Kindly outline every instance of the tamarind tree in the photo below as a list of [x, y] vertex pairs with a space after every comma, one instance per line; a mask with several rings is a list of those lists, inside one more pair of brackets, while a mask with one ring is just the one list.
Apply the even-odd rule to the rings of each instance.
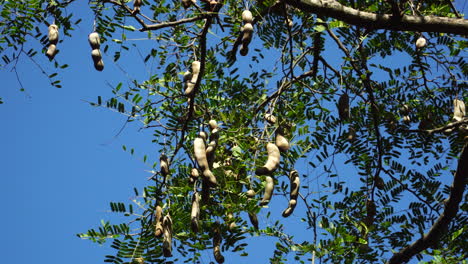
[[[108, 223], [78, 235], [101, 244], [109, 239], [115, 252], [104, 260], [113, 263], [162, 263], [167, 261], [200, 263], [204, 255], [219, 263], [232, 263], [229, 256], [247, 256], [246, 246], [257, 236], [270, 237], [276, 248], [268, 253], [271, 263], [403, 263], [416, 259], [435, 262], [458, 263], [467, 258], [468, 227], [466, 185], [468, 174], [468, 122], [464, 102], [468, 101], [466, 52], [468, 24], [454, 2], [411, 0], [309, 0], [209, 1], [91, 0], [88, 4], [94, 15], [94, 20], [82, 20], [73, 0], [2, 1], [0, 26], [0, 50], [4, 64], [13, 67], [19, 56], [26, 56], [38, 64], [52, 63], [58, 68], [65, 68], [59, 49], [62, 42], [76, 41], [73, 28], [88, 24], [95, 68], [101, 70], [113, 61], [102, 57], [102, 52], [117, 62], [125, 52], [132, 53], [137, 49], [142, 58], [142, 65], [125, 65], [132, 68], [148, 66], [150, 74], [146, 81], [132, 80], [128, 86], [116, 84], [111, 98], [99, 98], [92, 105], [116, 110], [154, 133], [155, 152], [147, 158], [155, 162], [149, 183], [130, 204], [111, 202], [111, 210], [128, 218], [123, 223]], [[25, 50], [25, 43], [39, 42], [44, 48]], [[56, 74], [48, 75], [52, 85], [60, 87]], [[59, 37], [49, 35], [58, 26]]]

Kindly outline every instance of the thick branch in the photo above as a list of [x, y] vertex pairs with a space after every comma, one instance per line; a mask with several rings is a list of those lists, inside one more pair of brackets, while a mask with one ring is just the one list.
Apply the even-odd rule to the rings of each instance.
[[444, 211], [430, 229], [429, 232], [412, 244], [406, 247], [399, 252], [394, 254], [387, 263], [388, 264], [406, 263], [408, 261], [415, 255], [428, 248], [436, 244], [444, 234], [446, 234], [450, 223], [457, 213], [459, 208], [459, 205], [462, 199], [468, 177], [468, 145], [465, 145], [462, 151], [458, 164], [457, 171], [456, 171], [448, 200], [445, 204]]
[[286, 3], [307, 12], [309, 12], [341, 20], [349, 24], [355, 25], [371, 29], [385, 29], [401, 31], [411, 31], [430, 32], [451, 33], [461, 35], [467, 34], [468, 30], [468, 20], [464, 19], [442, 17], [430, 16], [418, 16], [404, 15], [397, 17], [390, 14], [378, 14], [362, 11], [345, 6], [334, 0], [285, 0]]

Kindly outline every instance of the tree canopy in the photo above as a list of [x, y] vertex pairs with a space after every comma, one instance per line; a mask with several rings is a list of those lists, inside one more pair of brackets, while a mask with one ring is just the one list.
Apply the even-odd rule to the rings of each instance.
[[[148, 187], [135, 191], [136, 198], [130, 203], [110, 202], [111, 210], [129, 219], [121, 223], [104, 223], [98, 228], [81, 233], [79, 237], [102, 243], [110, 239], [116, 254], [107, 256], [105, 262], [126, 263], [200, 262], [202, 254], [211, 254], [213, 261], [230, 263], [227, 252], [247, 256], [246, 247], [252, 237], [260, 235], [274, 238], [276, 249], [269, 253], [271, 263], [311, 262], [316, 263], [403, 263], [415, 259], [435, 262], [459, 263], [467, 258], [468, 246], [467, 198], [465, 191], [468, 173], [468, 121], [464, 102], [468, 102], [466, 53], [468, 22], [451, 1], [335, 0], [192, 1], [106, 0], [88, 2], [95, 20], [86, 22], [73, 9], [74, 1], [3, 1], [0, 24], [0, 50], [5, 67], [14, 66], [20, 56], [26, 56], [39, 65], [52, 62], [59, 72], [74, 62], [60, 56], [60, 43], [73, 40], [74, 28], [79, 24], [89, 26], [90, 61], [98, 71], [106, 70], [104, 53], [118, 61], [125, 52], [142, 56], [142, 65], [124, 65], [148, 70], [150, 77], [144, 80], [134, 79], [127, 85], [120, 83], [112, 88], [113, 98], [99, 98], [90, 105], [115, 110], [154, 133], [155, 152], [144, 158], [154, 164]], [[311, 234], [306, 237], [291, 233], [290, 218], [298, 218], [302, 229]], [[57, 73], [46, 74], [53, 86], [61, 87]], [[39, 42], [43, 48], [26, 50], [26, 43]]]

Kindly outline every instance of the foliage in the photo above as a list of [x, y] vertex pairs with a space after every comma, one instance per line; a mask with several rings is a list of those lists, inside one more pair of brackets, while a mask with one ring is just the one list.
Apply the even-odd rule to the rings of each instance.
[[[444, 201], [448, 196], [458, 155], [466, 142], [466, 121], [452, 125], [453, 99], [468, 102], [467, 80], [468, 68], [462, 54], [468, 43], [456, 35], [426, 32], [398, 31], [346, 24], [334, 18], [293, 7], [292, 1], [225, 1], [222, 5], [203, 2], [184, 10], [180, 1], [144, 1], [140, 12], [135, 12], [131, 1], [90, 1], [90, 7], [95, 13], [95, 28], [104, 43], [103, 51], [113, 55], [115, 62], [137, 46], [147, 65], [154, 65], [149, 79], [142, 81], [135, 80], [126, 88], [120, 83], [112, 90], [115, 96], [104, 100], [100, 97], [93, 105], [115, 109], [154, 132], [154, 141], [161, 153], [170, 156], [170, 174], [166, 176], [159, 171], [159, 155], [151, 154], [147, 158], [155, 163], [152, 181], [130, 204], [110, 203], [111, 211], [124, 214], [129, 220], [119, 224], [102, 223], [101, 227], [78, 235], [99, 243], [111, 239], [117, 254], [106, 257], [106, 262], [119, 263], [138, 262], [141, 258], [150, 263], [163, 263], [162, 239], [154, 236], [154, 212], [156, 205], [162, 205], [164, 214], [172, 216], [174, 235], [174, 261], [199, 262], [202, 252], [213, 247], [213, 230], [219, 227], [223, 239], [221, 251], [246, 255], [245, 249], [250, 237], [261, 234], [277, 239], [276, 248], [270, 259], [272, 263], [286, 263], [291, 257], [298, 262], [310, 261], [311, 257], [325, 263], [369, 263], [382, 262], [426, 233], [444, 209]], [[72, 28], [71, 15], [65, 16], [61, 10], [74, 2], [42, 1], [6, 1], [2, 10], [0, 49], [4, 63], [9, 64], [23, 53], [33, 59], [38, 50], [23, 51], [23, 44], [34, 39], [45, 45], [47, 41], [44, 27], [54, 19], [66, 36]], [[286, 134], [293, 147], [282, 155], [280, 168], [274, 173], [276, 185], [273, 200], [289, 200], [289, 173], [293, 168], [299, 171], [302, 184], [298, 203], [302, 204], [291, 217], [303, 218], [304, 229], [311, 228], [313, 237], [301, 242], [287, 232], [280, 211], [258, 206], [264, 187], [265, 175], [256, 175], [255, 170], [266, 162], [266, 143], [272, 141], [279, 130]], [[214, 162], [211, 168], [219, 184], [212, 189], [201, 179], [189, 181], [191, 168], [197, 167], [193, 151], [193, 142], [199, 131], [208, 131], [210, 119], [217, 120], [221, 128]], [[461, 203], [461, 210], [450, 224], [446, 234], [432, 248], [416, 255], [421, 260], [422, 254], [455, 261], [466, 259], [467, 219], [466, 196]], [[457, 15], [445, 1], [401, 1], [401, 13], [453, 17]], [[241, 42], [242, 12], [247, 6], [254, 15], [254, 36], [247, 56], [238, 55]], [[393, 13], [391, 1], [339, 1], [344, 5], [368, 12]], [[193, 95], [184, 95], [183, 75], [195, 60], [201, 61], [201, 73]], [[194, 190], [202, 193], [200, 232], [196, 233], [190, 230], [191, 197]], [[350, 118], [339, 118], [336, 105], [342, 93], [350, 96]], [[257, 229], [248, 223], [248, 214], [256, 214], [270, 224]], [[427, 46], [417, 50], [413, 44], [422, 34], [428, 41]], [[151, 45], [137, 44], [130, 39], [135, 36], [146, 37]], [[276, 125], [263, 121], [266, 113], [274, 114], [278, 119]], [[248, 198], [244, 192], [252, 188], [258, 195]], [[233, 221], [237, 228], [228, 228]]]

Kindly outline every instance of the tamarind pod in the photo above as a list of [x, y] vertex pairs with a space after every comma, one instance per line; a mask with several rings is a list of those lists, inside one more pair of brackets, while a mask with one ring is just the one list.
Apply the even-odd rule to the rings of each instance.
[[410, 116], [406, 115], [404, 116], [403, 117], [403, 122], [407, 124], [408, 124], [412, 121], [411, 120]]
[[425, 38], [423, 37], [419, 37], [416, 42], [416, 48], [419, 49], [420, 49], [426, 46], [427, 42]]
[[205, 143], [205, 139], [200, 135], [194, 140], [194, 154], [197, 162], [202, 171], [209, 169], [208, 164], [206, 153]]
[[252, 213], [249, 212], [248, 215], [251, 223], [255, 229], [259, 229], [259, 224], [258, 219], [256, 214]]
[[400, 110], [401, 115], [406, 116], [404, 115], [409, 115], [410, 111], [410, 108], [408, 104], [404, 104], [404, 105], [400, 107], [399, 112]]
[[218, 131], [220, 131], [216, 128], [214, 129], [213, 129], [210, 135], [210, 141], [207, 147], [206, 152], [208, 164], [209, 167], [211, 168], [213, 165], [214, 160], [215, 156], [215, 151], [218, 144], [219, 135]]
[[[192, 65], [192, 71], [193, 75], [198, 75], [200, 71], [201, 64], [200, 61], [193, 61], [191, 67]], [[193, 82], [193, 77], [192, 80]], [[196, 79], [195, 80], [196, 82]]]
[[240, 49], [240, 53], [242, 56], [246, 56], [247, 55], [249, 50], [247, 45], [242, 44]]
[[55, 45], [57, 44], [59, 39], [59, 35], [58, 26], [55, 24], [51, 24], [48, 28], [48, 39], [50, 44], [54, 44]]
[[220, 247], [222, 239], [219, 228], [219, 223], [217, 223], [215, 229], [214, 227], [213, 244], [214, 248], [213, 249], [213, 254], [215, 259], [217, 263], [224, 263], [224, 257], [221, 253]]
[[246, 46], [251, 42], [253, 33], [253, 27], [251, 23], [246, 23], [248, 24], [245, 24], [242, 30], [243, 35], [242, 38], [242, 43]]
[[264, 118], [267, 122], [271, 124], [275, 124], [277, 120], [277, 119], [274, 115], [267, 113], [264, 116]]
[[246, 10], [245, 9], [242, 13], [242, 19], [244, 23], [252, 23], [253, 21], [253, 16], [251, 12], [252, 11]]
[[287, 139], [280, 133], [276, 133], [275, 143], [278, 148], [281, 152], [285, 152], [290, 149], [290, 145]]
[[297, 200], [293, 199], [291, 199], [288, 204], [288, 207], [283, 211], [282, 216], [285, 217], [289, 217], [293, 212], [296, 206], [297, 202]]
[[297, 200], [298, 194], [299, 193], [300, 179], [298, 172], [296, 170], [292, 170], [289, 175], [290, 183], [290, 199], [293, 200]]
[[144, 264], [145, 262], [143, 257], [136, 257], [138, 258], [134, 258], [132, 262], [132, 264]]
[[458, 99], [454, 99], [453, 104], [454, 102], [454, 109], [453, 120], [456, 121], [462, 121], [466, 113], [466, 109], [465, 105], [463, 101]]
[[348, 120], [350, 116], [349, 105], [349, 97], [347, 93], [343, 93], [339, 98], [338, 103], [339, 116], [342, 121], [344, 121]]
[[267, 151], [268, 157], [267, 161], [264, 166], [256, 169], [256, 174], [259, 175], [270, 175], [279, 167], [280, 159], [280, 152], [278, 148], [275, 144], [269, 142], [267, 145]]
[[250, 189], [247, 191], [246, 190], [246, 195], [248, 198], [252, 198], [255, 197], [255, 193], [256, 194], [254, 190]]
[[99, 62], [102, 58], [102, 55], [99, 49], [93, 49], [91, 53], [94, 64], [95, 63]]
[[375, 184], [375, 185], [379, 190], [383, 190], [384, 188], [384, 184], [385, 186], [383, 179], [379, 176], [378, 176], [374, 178]]
[[93, 64], [95, 65], [94, 66], [96, 70], [101, 71], [104, 69], [104, 64], [102, 59], [97, 62]]
[[201, 199], [202, 203], [205, 204], [209, 204], [210, 200], [210, 185], [207, 180], [203, 178], [202, 182]]
[[198, 192], [194, 192], [192, 196], [192, 200], [191, 219], [191, 227], [193, 232], [197, 233], [199, 230], [199, 222], [200, 208], [199, 204], [200, 200], [200, 196], [199, 196]]
[[228, 213], [227, 217], [228, 219], [229, 224], [228, 227], [229, 231], [234, 231], [237, 226], [237, 225], [234, 218], [232, 213]]
[[90, 45], [92, 49], [92, 50], [99, 49], [100, 47], [101, 42], [100, 41], [100, 37], [98, 33], [97, 32], [93, 32], [89, 34], [88, 39]]
[[163, 218], [163, 233], [164, 237], [163, 242], [163, 255], [166, 257], [171, 257], [172, 255], [172, 232], [173, 234], [172, 225], [172, 220], [169, 214]]
[[376, 212], [376, 206], [373, 200], [369, 199], [366, 202], [366, 208], [367, 214], [364, 220], [364, 223], [368, 226], [369, 226], [373, 225]]
[[210, 120], [209, 123], [210, 129], [213, 130], [218, 128], [218, 125], [216, 120]]
[[168, 159], [166, 155], [162, 154], [160, 157], [160, 171], [163, 176], [167, 176], [169, 173], [169, 163]]
[[346, 138], [350, 141], [353, 141], [354, 140], [356, 136], [356, 132], [354, 128], [352, 127], [350, 127], [348, 133], [348, 137]]
[[162, 210], [161, 206], [157, 205], [155, 209], [154, 216], [155, 214], [155, 235], [156, 237], [160, 237], [163, 233], [162, 218], [161, 220], [162, 216]]
[[260, 205], [263, 206], [267, 205], [270, 201], [271, 200], [274, 188], [274, 181], [272, 177], [268, 176], [266, 176], [265, 180], [266, 184], [265, 185], [265, 189], [263, 197], [261, 201], [260, 200]]
[[191, 172], [190, 176], [195, 179], [197, 179], [199, 177], [199, 173], [197, 169], [196, 168], [192, 168], [191, 171]]
[[184, 6], [184, 10], [185, 9], [189, 8], [192, 3], [190, 0], [183, 0], [181, 1], [183, 8]]
[[134, 0], [133, 11], [133, 13], [141, 12], [140, 11], [142, 3], [142, 0]]
[[46, 53], [46, 56], [50, 59], [48, 60], [52, 60], [55, 56], [57, 53], [56, 45], [54, 44], [50, 44]]
[[217, 184], [217, 180], [213, 173], [208, 169], [205, 169], [202, 174], [205, 179], [210, 186], [216, 186]]

